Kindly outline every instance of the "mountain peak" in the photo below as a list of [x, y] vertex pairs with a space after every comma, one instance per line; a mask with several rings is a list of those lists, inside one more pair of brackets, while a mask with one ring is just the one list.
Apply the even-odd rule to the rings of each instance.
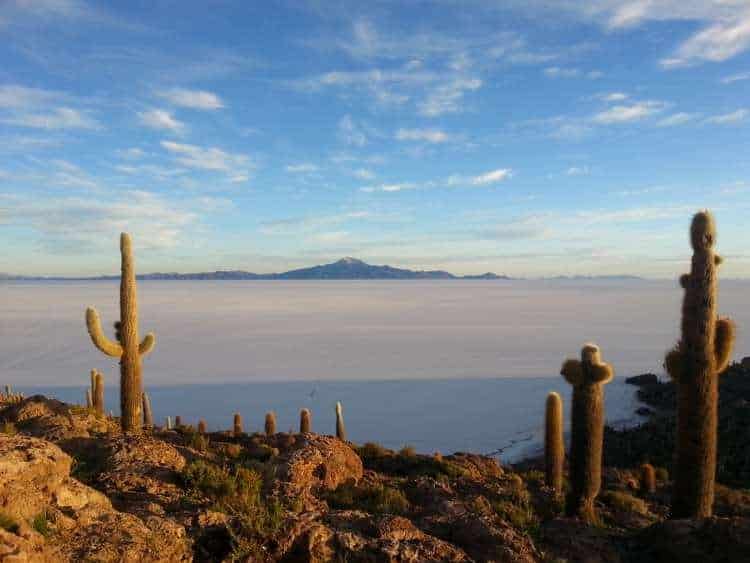
[[345, 257], [337, 261], [337, 263], [342, 264], [347, 264], [351, 265], [360, 264], [364, 264], [364, 262], [363, 261], [356, 258], [350, 257]]

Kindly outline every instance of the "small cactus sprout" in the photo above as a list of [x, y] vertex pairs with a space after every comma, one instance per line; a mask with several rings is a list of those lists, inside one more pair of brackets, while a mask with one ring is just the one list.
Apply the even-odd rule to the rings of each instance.
[[614, 372], [611, 366], [601, 361], [599, 348], [593, 344], [586, 344], [581, 351], [581, 360], [569, 359], [564, 362], [560, 373], [573, 386], [570, 461], [570, 472], [571, 488], [566, 503], [567, 516], [577, 516], [590, 523], [595, 523], [597, 519], [594, 507], [594, 502], [600, 490], [604, 418], [604, 385], [614, 377]]
[[94, 408], [97, 415], [103, 417], [105, 413], [104, 392], [104, 377], [102, 373], [97, 371], [95, 375], [95, 381], [93, 403]]
[[137, 432], [141, 430], [142, 416], [142, 358], [152, 351], [155, 343], [154, 335], [150, 333], [141, 341], [139, 341], [136, 287], [136, 279], [130, 235], [122, 232], [120, 242], [121, 256], [120, 319], [116, 326], [116, 340], [112, 341], [104, 334], [97, 311], [91, 307], [86, 310], [86, 322], [88, 331], [95, 346], [106, 355], [120, 359], [121, 380], [120, 387], [121, 422], [123, 432]]
[[242, 417], [240, 413], [235, 413], [233, 419], [233, 436], [240, 436], [243, 432], [243, 422]]
[[90, 388], [92, 396], [92, 399], [96, 394], [96, 376], [97, 370], [93, 368], [90, 372], [91, 384]]
[[172, 420], [170, 416], [167, 416], [166, 419], [166, 428], [167, 430], [171, 430], [172, 428]]
[[270, 436], [276, 434], [276, 418], [275, 413], [271, 411], [271, 412], [266, 413], [265, 418], [265, 432], [267, 436]]
[[12, 389], [10, 385], [6, 384], [5, 387], [5, 393], [8, 397], [12, 396]]
[[153, 416], [150, 399], [148, 393], [144, 391], [143, 394], [143, 413], [144, 419], [143, 423], [145, 428], [153, 428]]
[[563, 478], [563, 470], [565, 453], [563, 435], [563, 409], [562, 400], [559, 394], [555, 392], [551, 392], [547, 395], [545, 414], [545, 484], [554, 490], [557, 496], [562, 492]]
[[654, 467], [648, 463], [643, 463], [640, 468], [640, 488], [642, 493], [653, 494], [656, 489], [656, 475]]
[[199, 434], [206, 434], [207, 432], [207, 425], [205, 420], [204, 419], [200, 419], [198, 425], [197, 430]]
[[91, 390], [90, 388], [87, 388], [85, 393], [86, 399], [86, 408], [88, 409], [92, 409], [93, 407], [92, 397]]
[[309, 409], [303, 408], [300, 412], [300, 433], [311, 433], [311, 413]]
[[175, 418], [175, 426], [178, 430], [179, 429], [182, 427], [182, 422], [181, 417], [180, 415], [176, 415]]
[[345, 442], [347, 438], [345, 426], [343, 416], [341, 403], [337, 402], [335, 407], [336, 419], [336, 437]]
[[681, 340], [665, 357], [665, 368], [676, 384], [677, 394], [677, 432], [671, 517], [678, 518], [703, 518], [712, 516], [714, 496], [717, 450], [717, 429], [718, 377], [727, 367], [731, 357], [735, 336], [735, 327], [731, 320], [717, 317], [718, 267], [722, 259], [713, 251], [716, 235], [713, 217], [708, 211], [701, 211], [692, 218], [690, 236], [693, 253], [690, 273], [682, 275], [679, 282], [684, 289], [681, 325]]

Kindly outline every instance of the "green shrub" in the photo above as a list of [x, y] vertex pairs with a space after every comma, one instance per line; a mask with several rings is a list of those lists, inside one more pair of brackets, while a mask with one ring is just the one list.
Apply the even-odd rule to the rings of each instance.
[[17, 434], [18, 431], [14, 423], [10, 422], [3, 422], [0, 426], [0, 433], [12, 436]]
[[363, 485], [359, 486], [351, 483], [345, 483], [327, 495], [326, 499], [331, 507], [343, 509], [358, 509], [377, 514], [383, 513], [396, 514], [403, 514], [409, 511], [409, 502], [402, 491], [381, 484], [373, 485]]
[[49, 522], [48, 514], [46, 512], [42, 512], [33, 519], [32, 524], [33, 529], [43, 536], [48, 537], [52, 532]]
[[669, 481], [669, 473], [667, 469], [663, 467], [656, 467], [655, 469], [655, 473], [657, 481], [660, 482], [664, 483], [668, 481]]
[[626, 492], [618, 491], [605, 491], [601, 497], [602, 501], [614, 509], [625, 512], [631, 512], [643, 515], [648, 514], [648, 506], [643, 500], [632, 495]]
[[368, 442], [357, 448], [357, 452], [360, 457], [365, 458], [377, 458], [384, 457], [393, 453], [382, 446], [376, 443], [372, 442]]
[[207, 452], [209, 444], [209, 440], [207, 436], [203, 434], [192, 432], [187, 435], [187, 443], [188, 447], [200, 452]]

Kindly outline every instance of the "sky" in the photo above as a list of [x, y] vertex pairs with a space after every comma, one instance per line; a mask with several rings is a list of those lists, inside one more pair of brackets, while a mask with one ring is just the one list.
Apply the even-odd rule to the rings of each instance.
[[0, 272], [35, 275], [89, 275], [118, 272], [118, 233], [132, 233], [140, 272], [236, 269], [270, 273], [354, 256], [372, 263], [471, 274], [489, 271], [516, 276], [631, 274], [671, 279], [686, 269], [690, 254], [687, 231], [692, 212], [707, 207], [716, 213], [723, 277], [750, 278], [747, 219], [750, 205], [750, 0], [485, 0], [195, 2], [180, 0], [97, 2], [90, 0], [0, 0]]

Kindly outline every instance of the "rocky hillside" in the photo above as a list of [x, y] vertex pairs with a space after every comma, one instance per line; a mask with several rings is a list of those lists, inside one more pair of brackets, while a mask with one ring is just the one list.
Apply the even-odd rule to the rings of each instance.
[[630, 465], [619, 452], [616, 467], [605, 468], [605, 486], [598, 500], [601, 523], [593, 527], [561, 516], [562, 503], [543, 485], [543, 476], [533, 461], [517, 468], [503, 467], [490, 458], [469, 454], [422, 456], [407, 448], [395, 453], [374, 444], [356, 445], [318, 434], [197, 434], [190, 426], [172, 430], [156, 429], [139, 436], [123, 436], [116, 421], [97, 417], [88, 410], [37, 395], [0, 409], [0, 561], [104, 561], [173, 562], [185, 561], [374, 562], [475, 561], [523, 562], [602, 561], [750, 561], [750, 495], [741, 490], [720, 487], [716, 517], [702, 522], [667, 520], [670, 483], [667, 469], [659, 469], [656, 493], [642, 492], [635, 467], [643, 460], [645, 450], [633, 455]]

